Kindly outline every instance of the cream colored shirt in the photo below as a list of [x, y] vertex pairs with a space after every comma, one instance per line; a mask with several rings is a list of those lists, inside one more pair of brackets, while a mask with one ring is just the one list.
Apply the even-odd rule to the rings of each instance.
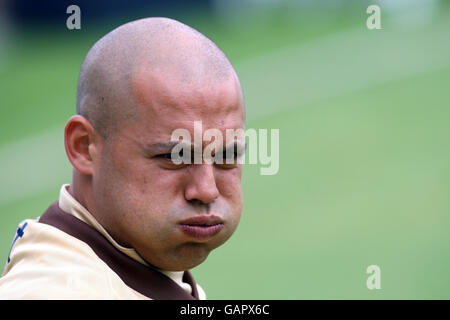
[[[103, 261], [96, 254], [86, 243], [56, 228], [34, 220], [28, 219], [19, 224], [19, 228], [25, 228], [22, 236], [17, 238], [12, 247], [10, 254], [10, 262], [6, 264], [4, 271], [0, 280], [0, 299], [150, 299], [126, 285], [118, 275]], [[71, 196], [67, 189], [69, 185], [63, 185], [61, 189], [58, 204], [61, 210], [74, 216], [97, 230], [118, 250], [142, 264], [149, 266], [134, 249], [124, 247], [117, 243], [92, 215], [76, 200]], [[189, 284], [182, 281], [183, 272], [174, 272], [157, 270], [170, 278], [190, 295], [193, 290]], [[200, 300], [206, 299], [206, 295], [201, 287], [196, 285]]]

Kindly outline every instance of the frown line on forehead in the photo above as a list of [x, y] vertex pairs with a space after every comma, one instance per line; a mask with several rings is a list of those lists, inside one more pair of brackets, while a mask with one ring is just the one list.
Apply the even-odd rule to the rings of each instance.
[[241, 98], [239, 85], [235, 84], [235, 79], [218, 83], [196, 84], [185, 84], [171, 78], [169, 74], [162, 75], [157, 72], [144, 71], [133, 76], [132, 85], [132, 91], [135, 102], [154, 116], [162, 116], [174, 112], [192, 117], [199, 116], [226, 115], [232, 112], [240, 112], [243, 105]]

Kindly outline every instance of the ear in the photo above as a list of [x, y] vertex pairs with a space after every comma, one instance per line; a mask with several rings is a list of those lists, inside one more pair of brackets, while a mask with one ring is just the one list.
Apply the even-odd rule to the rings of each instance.
[[69, 160], [75, 169], [81, 173], [87, 175], [92, 175], [94, 172], [94, 160], [98, 157], [100, 145], [100, 138], [98, 134], [94, 129], [91, 123], [87, 119], [80, 115], [75, 115], [68, 120], [65, 129], [65, 149]]

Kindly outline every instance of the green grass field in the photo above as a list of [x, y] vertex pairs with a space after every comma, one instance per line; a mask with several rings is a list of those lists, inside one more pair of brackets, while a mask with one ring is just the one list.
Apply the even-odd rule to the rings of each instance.
[[[275, 128], [280, 130], [280, 170], [275, 176], [260, 176], [259, 166], [246, 165], [243, 180], [245, 204], [241, 224], [229, 242], [212, 253], [206, 262], [192, 271], [211, 299], [450, 299], [450, 232], [450, 86], [450, 10], [439, 10], [431, 20], [412, 27], [399, 26], [388, 14], [381, 30], [369, 31], [365, 25], [365, 10], [334, 14], [281, 13], [239, 20], [240, 24], [229, 26], [206, 20], [192, 24], [216, 41], [228, 55], [235, 66], [243, 84], [248, 118], [247, 128]], [[35, 34], [18, 38], [16, 44], [1, 70], [0, 149], [0, 259], [6, 260], [16, 226], [22, 219], [38, 217], [57, 197], [61, 184], [70, 181], [71, 169], [63, 150], [63, 126], [75, 108], [75, 93], [78, 70], [87, 50], [106, 30], [96, 28], [95, 32], [56, 36]], [[368, 290], [366, 268], [374, 264], [381, 268], [381, 290]]]

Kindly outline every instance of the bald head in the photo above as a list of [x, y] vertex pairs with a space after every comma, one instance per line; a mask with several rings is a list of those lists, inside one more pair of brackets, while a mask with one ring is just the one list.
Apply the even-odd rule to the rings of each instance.
[[[209, 39], [194, 29], [177, 21], [166, 18], [149, 18], [131, 22], [121, 26], [101, 38], [89, 51], [82, 65], [78, 81], [77, 98], [77, 113], [87, 118], [101, 135], [106, 138], [116, 131], [118, 127], [126, 122], [138, 120], [140, 113], [139, 104], [150, 103], [147, 92], [142, 92], [142, 84], [136, 91], [136, 82], [142, 83], [153, 77], [159, 83], [166, 81], [171, 84], [175, 84], [181, 88], [206, 87], [216, 83], [228, 81], [235, 81], [240, 90], [240, 85], [233, 67], [223, 52]], [[147, 91], [152, 91], [152, 85], [145, 87]]]

